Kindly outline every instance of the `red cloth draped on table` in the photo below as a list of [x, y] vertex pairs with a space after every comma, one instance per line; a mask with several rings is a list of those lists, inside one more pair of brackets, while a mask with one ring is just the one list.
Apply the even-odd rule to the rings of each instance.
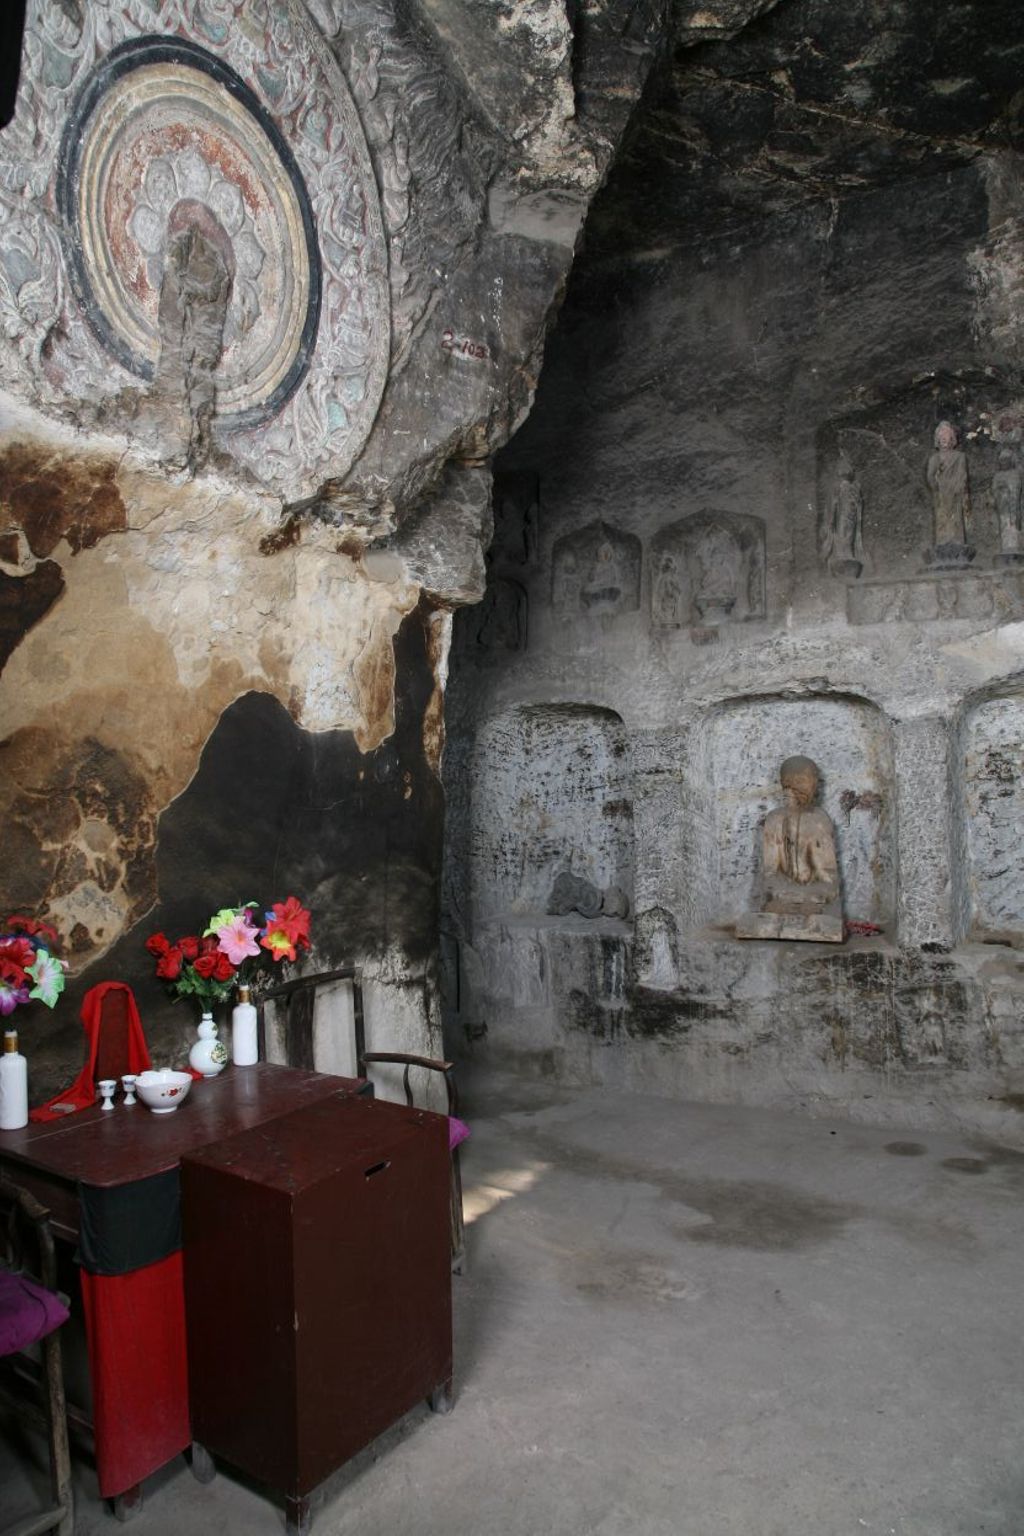
[[126, 1491], [191, 1444], [181, 1250], [160, 1261], [122, 1275], [99, 1276], [80, 1270], [87, 1331], [100, 1497], [112, 1498]]
[[126, 1070], [137, 1074], [150, 1068], [150, 1058], [133, 993], [127, 984], [109, 980], [90, 988], [83, 998], [80, 1015], [86, 1035], [88, 1053], [86, 1062], [73, 1085], [30, 1112], [31, 1121], [46, 1121], [58, 1118], [69, 1110], [79, 1110], [91, 1106], [95, 1100], [95, 1069], [99, 1049], [104, 999], [112, 992], [125, 993], [124, 1004], [127, 1017], [127, 1042], [128, 1064]]
[[[112, 1498], [127, 1491], [190, 1444], [181, 1249], [157, 1261], [121, 1274], [95, 1274], [80, 1265], [90, 1369], [98, 1480], [101, 1497]], [[119, 992], [123, 1014], [117, 1023], [125, 1032], [126, 1070], [137, 1074], [150, 1068], [151, 1062], [133, 992], [125, 982], [107, 981], [90, 988], [83, 998], [80, 1015], [87, 1042], [87, 1059], [73, 1085], [30, 1113], [33, 1121], [51, 1121], [95, 1103], [95, 1079], [104, 1025], [104, 1003]]]

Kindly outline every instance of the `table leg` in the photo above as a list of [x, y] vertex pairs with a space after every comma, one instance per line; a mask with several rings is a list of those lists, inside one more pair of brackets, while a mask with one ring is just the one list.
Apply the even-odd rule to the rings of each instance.
[[143, 1493], [141, 1484], [136, 1484], [112, 1499], [113, 1512], [116, 1519], [123, 1523], [132, 1519], [141, 1512], [143, 1505]]
[[428, 1399], [428, 1404], [432, 1412], [444, 1415], [451, 1412], [453, 1405], [453, 1387], [452, 1378], [438, 1385], [431, 1393]]
[[299, 1497], [285, 1496], [286, 1536], [307, 1536], [311, 1529], [310, 1501], [308, 1497]]
[[201, 1444], [197, 1441], [193, 1441], [191, 1448], [191, 1468], [194, 1478], [201, 1484], [207, 1484], [213, 1481], [216, 1475], [216, 1465], [210, 1452]]

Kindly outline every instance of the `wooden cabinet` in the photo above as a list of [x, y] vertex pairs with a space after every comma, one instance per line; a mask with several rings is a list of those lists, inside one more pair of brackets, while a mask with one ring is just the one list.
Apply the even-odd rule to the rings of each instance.
[[285, 1493], [290, 1528], [305, 1528], [310, 1490], [423, 1398], [449, 1399], [452, 1369], [451, 1292], [448, 1222], [449, 1156], [445, 1118], [381, 1101], [333, 1096], [191, 1154], [182, 1160], [182, 1211], [191, 1416], [194, 1440], [239, 1469]]

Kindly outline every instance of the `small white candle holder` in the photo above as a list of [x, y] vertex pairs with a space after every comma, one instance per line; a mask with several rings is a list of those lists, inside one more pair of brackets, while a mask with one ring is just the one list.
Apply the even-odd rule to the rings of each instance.
[[135, 1089], [137, 1078], [137, 1074], [126, 1074], [121, 1077], [122, 1084], [124, 1091], [124, 1098], [123, 1103], [125, 1107], [135, 1105], [137, 1101], [135, 1093]]
[[113, 1099], [116, 1089], [116, 1080], [110, 1079], [98, 1080], [97, 1086], [102, 1099], [101, 1110], [106, 1111], [112, 1111], [114, 1107]]

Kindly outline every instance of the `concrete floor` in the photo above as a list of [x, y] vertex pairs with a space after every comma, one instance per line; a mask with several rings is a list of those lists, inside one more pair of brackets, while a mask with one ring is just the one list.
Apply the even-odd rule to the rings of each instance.
[[[776, 1113], [506, 1084], [475, 1104], [465, 1161], [470, 1269], [455, 1281], [457, 1405], [447, 1419], [417, 1409], [322, 1489], [315, 1502], [316, 1536], [693, 1536], [1021, 1536], [1024, 1531], [1024, 1153], [950, 1136], [789, 1117]], [[150, 1481], [132, 1536], [174, 1536], [186, 1530], [244, 1536], [278, 1536], [284, 1523], [277, 1504], [226, 1472], [201, 1488], [181, 1461]], [[78, 1532], [114, 1535], [88, 1464], [79, 1464]], [[4, 1517], [26, 1504], [28, 1467], [6, 1451], [0, 1470]]]

